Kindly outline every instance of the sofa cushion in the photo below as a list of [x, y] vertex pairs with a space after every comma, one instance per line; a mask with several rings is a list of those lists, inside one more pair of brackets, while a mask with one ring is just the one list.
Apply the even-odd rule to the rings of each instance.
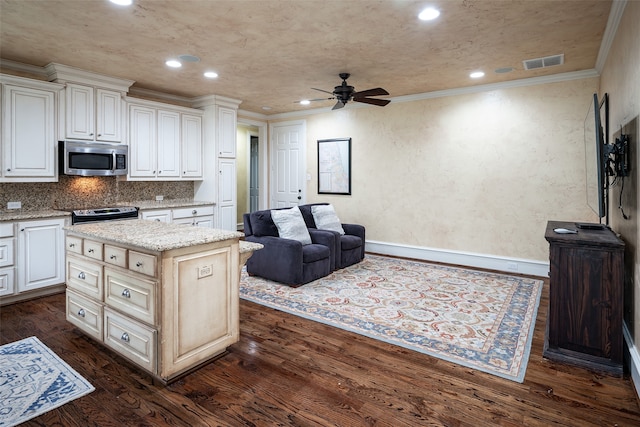
[[303, 262], [304, 264], [315, 262], [330, 257], [330, 251], [328, 247], [323, 245], [317, 244], [311, 244], [303, 247]]
[[289, 209], [279, 209], [271, 211], [271, 217], [278, 231], [279, 237], [289, 239], [300, 241], [304, 245], [308, 245], [312, 243], [309, 233], [301, 213], [298, 207], [296, 206]]
[[326, 205], [315, 205], [311, 206], [311, 211], [317, 228], [323, 230], [328, 230], [337, 232], [344, 236], [345, 232], [337, 215], [334, 208], [331, 204]]
[[357, 236], [351, 235], [345, 235], [340, 238], [340, 242], [342, 251], [346, 251], [361, 247], [363, 243], [361, 238]]
[[253, 212], [250, 215], [251, 228], [252, 234], [258, 237], [268, 236], [279, 237], [278, 230], [275, 224], [272, 219], [271, 212], [272, 211], [266, 210], [259, 211]]

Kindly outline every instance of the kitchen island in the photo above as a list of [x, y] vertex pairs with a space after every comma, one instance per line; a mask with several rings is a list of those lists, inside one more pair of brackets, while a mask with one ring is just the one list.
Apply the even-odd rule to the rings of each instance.
[[263, 246], [240, 240], [243, 233], [144, 220], [124, 220], [66, 226], [66, 319], [86, 334], [120, 354], [164, 383], [170, 382], [224, 353], [228, 346], [239, 340], [239, 282], [242, 266], [255, 250]]

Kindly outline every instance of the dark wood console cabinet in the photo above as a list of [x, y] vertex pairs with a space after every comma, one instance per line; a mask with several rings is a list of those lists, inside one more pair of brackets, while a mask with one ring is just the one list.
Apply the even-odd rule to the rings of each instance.
[[547, 326], [543, 356], [549, 359], [577, 365], [618, 376], [623, 375], [623, 306], [624, 242], [609, 229], [597, 230], [579, 229], [578, 234], [557, 234], [555, 228], [577, 229], [574, 222], [548, 221], [545, 237], [550, 246], [550, 288]]

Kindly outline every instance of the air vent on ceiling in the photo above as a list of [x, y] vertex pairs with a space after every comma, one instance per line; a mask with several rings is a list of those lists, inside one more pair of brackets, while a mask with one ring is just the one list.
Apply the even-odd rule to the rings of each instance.
[[525, 71], [526, 70], [530, 70], [549, 67], [551, 66], [562, 65], [564, 62], [564, 54], [555, 55], [546, 57], [527, 60], [523, 61]]

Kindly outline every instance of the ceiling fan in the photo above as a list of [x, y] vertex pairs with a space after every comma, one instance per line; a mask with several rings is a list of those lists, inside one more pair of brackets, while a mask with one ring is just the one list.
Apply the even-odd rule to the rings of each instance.
[[347, 102], [351, 101], [365, 103], [380, 106], [384, 106], [391, 102], [389, 100], [370, 98], [372, 96], [390, 95], [384, 88], [375, 88], [357, 92], [353, 86], [348, 85], [346, 80], [350, 77], [350, 73], [340, 73], [339, 76], [342, 80], [341, 85], [335, 87], [333, 92], [315, 88], [312, 89], [331, 94], [333, 95], [333, 97], [327, 98], [323, 98], [308, 100], [311, 101], [316, 101], [336, 99], [337, 101], [332, 110], [343, 108]]

